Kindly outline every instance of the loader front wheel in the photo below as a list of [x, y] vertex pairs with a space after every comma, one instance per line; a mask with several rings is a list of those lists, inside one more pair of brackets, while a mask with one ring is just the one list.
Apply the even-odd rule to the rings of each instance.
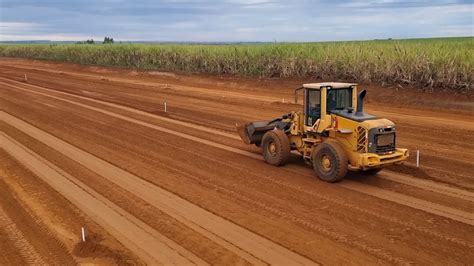
[[342, 148], [338, 143], [332, 142], [327, 142], [319, 144], [315, 147], [313, 151], [312, 158], [313, 167], [315, 171], [319, 178], [325, 181], [333, 183], [342, 180], [345, 176], [347, 172], [348, 168], [348, 160], [347, 156]]
[[285, 164], [288, 160], [290, 156], [290, 145], [288, 137], [282, 130], [271, 130], [266, 132], [262, 139], [263, 156], [266, 162], [272, 165], [277, 166], [281, 166]]

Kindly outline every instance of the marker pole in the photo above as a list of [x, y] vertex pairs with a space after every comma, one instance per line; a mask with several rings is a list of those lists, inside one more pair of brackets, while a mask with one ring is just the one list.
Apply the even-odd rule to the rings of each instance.
[[420, 152], [421, 151], [417, 150], [416, 155], [416, 167], [419, 168], [420, 162]]
[[85, 242], [85, 228], [83, 227], [81, 228], [82, 238], [82, 242]]

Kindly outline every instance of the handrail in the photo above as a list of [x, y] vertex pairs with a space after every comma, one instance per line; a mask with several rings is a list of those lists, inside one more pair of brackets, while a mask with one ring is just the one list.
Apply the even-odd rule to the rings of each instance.
[[296, 89], [295, 89], [294, 93], [295, 99], [294, 103], [295, 102], [296, 105], [298, 100], [298, 94], [297, 96], [298, 91], [304, 89], [303, 85], [302, 87], [300, 87]]

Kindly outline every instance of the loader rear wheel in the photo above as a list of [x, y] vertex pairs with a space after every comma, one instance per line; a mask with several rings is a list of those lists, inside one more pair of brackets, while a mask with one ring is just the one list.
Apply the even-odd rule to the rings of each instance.
[[338, 143], [334, 142], [326, 142], [318, 145], [314, 148], [312, 155], [312, 159], [313, 167], [316, 173], [319, 177], [321, 179], [328, 182], [337, 182], [343, 179], [347, 173], [348, 167], [348, 159], [342, 147]]
[[262, 139], [262, 143], [263, 155], [266, 162], [272, 165], [276, 166], [280, 166], [285, 164], [288, 160], [290, 156], [290, 145], [288, 137], [282, 130], [271, 130], [265, 133]]

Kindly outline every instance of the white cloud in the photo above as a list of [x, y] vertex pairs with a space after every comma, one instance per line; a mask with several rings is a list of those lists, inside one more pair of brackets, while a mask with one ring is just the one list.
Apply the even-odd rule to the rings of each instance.
[[93, 37], [84, 35], [59, 34], [55, 34], [33, 35], [14, 35], [0, 34], [0, 41], [18, 41], [35, 40], [39, 40], [62, 41], [84, 41], [91, 38], [95, 40], [102, 41], [103, 37], [99, 37], [97, 36]]
[[285, 1], [281, 0], [224, 0], [220, 1], [204, 0], [158, 0], [154, 1], [142, 0], [122, 0], [71, 2], [52, 0], [37, 1], [29, 0], [0, 0], [2, 4], [0, 20], [0, 37], [3, 41], [11, 38], [15, 40], [39, 39], [64, 40], [84, 40], [92, 37], [96, 39], [110, 36], [117, 40], [184, 41], [274, 41], [315, 41], [421, 37], [472, 35], [472, 19], [473, 5], [465, 2], [452, 0], [356, 0], [352, 1], [306, 0]]
[[15, 22], [12, 22], [0, 21], [0, 34], [8, 32], [32, 30], [41, 26], [40, 24], [36, 23]]

